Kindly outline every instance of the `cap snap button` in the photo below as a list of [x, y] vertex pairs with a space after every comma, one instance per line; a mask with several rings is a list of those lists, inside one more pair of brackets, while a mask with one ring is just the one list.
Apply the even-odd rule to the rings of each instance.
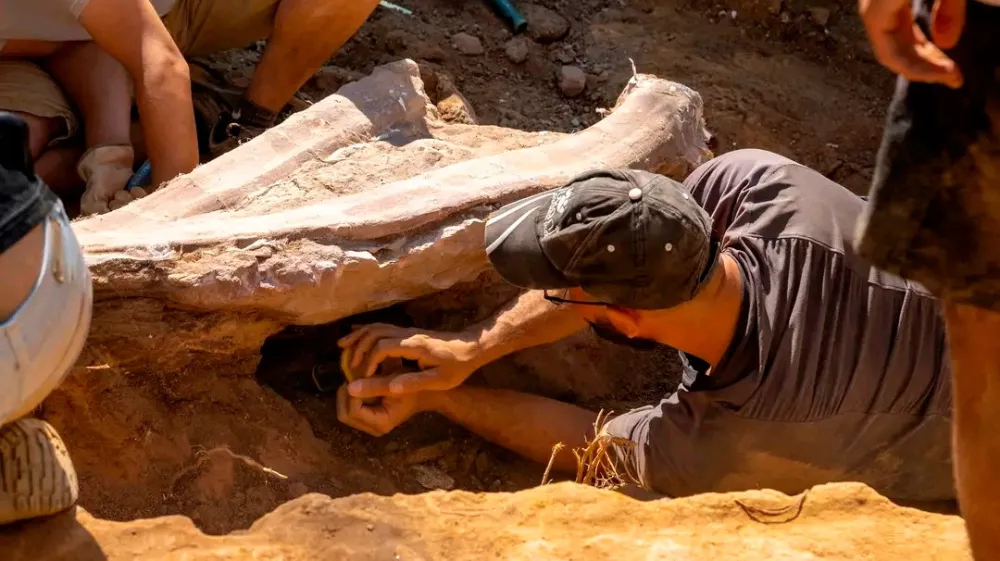
[[672, 251], [673, 247], [672, 243], [667, 243], [665, 246], [665, 250], [668, 252]]
[[610, 252], [614, 252], [616, 248], [615, 247], [614, 245], [610, 245], [610, 243], [607, 247], [607, 251]]
[[578, 212], [575, 216], [576, 220], [581, 221], [582, 221], [583, 218], [582, 213]]
[[642, 197], [642, 190], [639, 188], [634, 188], [629, 191], [629, 196], [630, 200], [635, 201], [639, 201]]

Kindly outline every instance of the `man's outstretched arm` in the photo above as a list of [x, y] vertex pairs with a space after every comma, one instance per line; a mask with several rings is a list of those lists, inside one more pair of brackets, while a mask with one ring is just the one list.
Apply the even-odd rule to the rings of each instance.
[[566, 448], [555, 457], [553, 469], [565, 473], [574, 473], [577, 465], [571, 450], [585, 447], [588, 441], [594, 437], [594, 425], [598, 415], [581, 407], [538, 396], [513, 391], [466, 387], [440, 392], [436, 391], [385, 397], [379, 405], [369, 406], [363, 404], [361, 399], [349, 396], [344, 386], [338, 394], [338, 417], [341, 422], [374, 436], [383, 436], [417, 412], [436, 412], [487, 440], [541, 464], [547, 464], [556, 443], [562, 443]]
[[[571, 305], [558, 305], [545, 300], [542, 291], [528, 291], [487, 320], [459, 333], [436, 332], [381, 324], [367, 325], [359, 328], [337, 343], [351, 354], [351, 368], [365, 378], [351, 383], [350, 392], [355, 397], [372, 397], [432, 390], [446, 390], [458, 386], [477, 369], [508, 354], [527, 348], [557, 341], [586, 328], [588, 324]], [[423, 371], [398, 375], [391, 378], [372, 377], [381, 362], [390, 357], [416, 360]]]
[[91, 35], [96, 43], [121, 63], [132, 77], [147, 149], [152, 166], [154, 186], [190, 171], [198, 164], [198, 149], [191, 92], [189, 67], [164, 25], [148, 0], [90, 0], [79, 16], [80, 23]]

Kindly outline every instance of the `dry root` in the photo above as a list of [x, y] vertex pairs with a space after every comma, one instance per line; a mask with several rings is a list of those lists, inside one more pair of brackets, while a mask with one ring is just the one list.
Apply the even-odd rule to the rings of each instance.
[[235, 453], [226, 446], [220, 446], [207, 450], [199, 446], [194, 446], [198, 449], [195, 454], [195, 463], [182, 469], [173, 477], [169, 488], [172, 490], [176, 487], [177, 482], [187, 475], [197, 470], [216, 455], [223, 455], [235, 460], [240, 461], [252, 468], [256, 469], [265, 474], [283, 480], [288, 480], [287, 476], [275, 470], [265, 466], [247, 456]]
[[[640, 484], [640, 479], [634, 471], [631, 455], [634, 451], [636, 443], [627, 439], [607, 434], [604, 429], [611, 416], [611, 412], [605, 413], [602, 409], [594, 423], [594, 438], [587, 441], [586, 446], [571, 450], [577, 462], [576, 483], [593, 486], [602, 489], [616, 489], [629, 484]], [[542, 486], [550, 481], [550, 474], [556, 456], [565, 446], [558, 442], [554, 447], [542, 479]], [[614, 457], [615, 448], [622, 452], [622, 461], [616, 461]], [[618, 469], [625, 469], [624, 473]]]

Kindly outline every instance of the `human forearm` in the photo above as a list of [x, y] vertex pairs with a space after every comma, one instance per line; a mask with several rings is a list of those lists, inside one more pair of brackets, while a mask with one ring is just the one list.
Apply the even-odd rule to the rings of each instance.
[[143, 65], [142, 73], [135, 77], [136, 97], [146, 148], [153, 172], [153, 185], [158, 185], [179, 175], [193, 170], [198, 165], [198, 149], [192, 101], [189, 68], [179, 52], [151, 56]]
[[152, 165], [154, 186], [195, 168], [198, 162], [198, 150], [192, 101], [189, 69], [181, 53], [150, 2], [146, 0], [89, 0], [79, 16], [79, 21], [93, 38], [94, 42], [122, 64], [132, 79], [144, 134], [146, 146]]
[[541, 464], [548, 463], [554, 445], [561, 442], [566, 448], [556, 456], [553, 468], [564, 473], [574, 472], [578, 466], [571, 450], [584, 447], [588, 439], [593, 437], [593, 427], [598, 414], [577, 406], [538, 396], [511, 391], [469, 387], [461, 387], [443, 392], [427, 392], [421, 396], [425, 403], [421, 409], [436, 412], [487, 440]]
[[550, 343], [560, 340], [586, 328], [587, 324], [581, 316], [571, 306], [554, 304], [545, 299], [542, 291], [527, 291], [487, 321], [478, 324], [469, 329], [470, 338], [476, 342], [477, 347], [478, 363], [482, 365], [496, 360], [504, 356], [523, 349]]

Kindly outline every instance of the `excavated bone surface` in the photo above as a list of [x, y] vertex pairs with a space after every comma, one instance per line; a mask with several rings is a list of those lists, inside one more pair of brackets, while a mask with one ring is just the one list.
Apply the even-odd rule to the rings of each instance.
[[98, 298], [155, 295], [191, 308], [207, 310], [250, 309], [287, 317], [287, 323], [321, 323], [438, 291], [474, 278], [487, 267], [482, 245], [483, 218], [496, 206], [561, 184], [574, 175], [595, 167], [631, 167], [680, 173], [702, 162], [706, 155], [701, 96], [682, 85], [645, 75], [637, 76], [622, 95], [615, 110], [604, 121], [573, 135], [517, 132], [499, 128], [443, 125], [423, 90], [418, 67], [408, 60], [382, 67], [234, 151], [179, 178], [152, 195], [119, 211], [75, 224], [93, 270]]

